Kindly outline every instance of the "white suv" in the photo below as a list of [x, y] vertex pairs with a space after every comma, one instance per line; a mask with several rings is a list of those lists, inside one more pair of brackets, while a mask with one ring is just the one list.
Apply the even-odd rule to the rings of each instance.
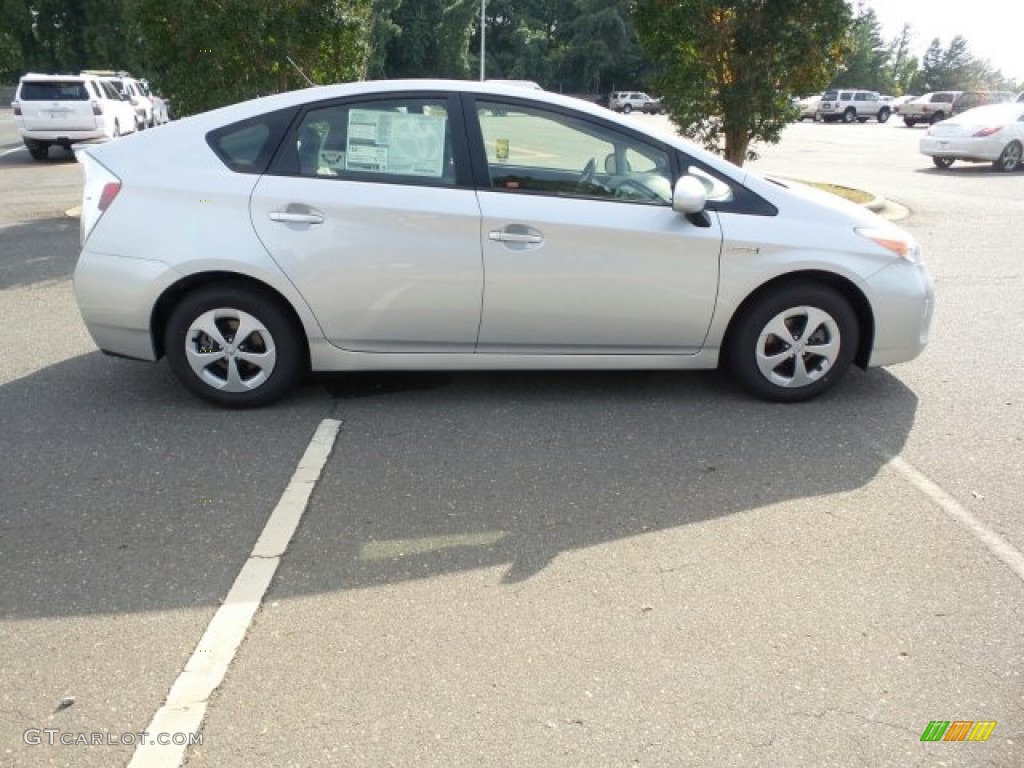
[[875, 119], [880, 123], [885, 123], [892, 114], [892, 105], [877, 92], [857, 89], [830, 89], [823, 94], [817, 108], [815, 119], [826, 122], [841, 121], [848, 123], [856, 121], [865, 122], [869, 119]]
[[50, 146], [59, 145], [68, 151], [74, 143], [109, 139], [135, 131], [135, 111], [131, 104], [121, 98], [113, 86], [92, 75], [57, 75], [30, 73], [20, 79], [12, 104], [15, 119], [22, 138], [32, 157], [40, 161], [47, 159]]
[[643, 111], [648, 104], [656, 101], [646, 93], [632, 91], [634, 92], [612, 92], [609, 97], [609, 108], [616, 111], [622, 112], [627, 114], [634, 110], [639, 110]]

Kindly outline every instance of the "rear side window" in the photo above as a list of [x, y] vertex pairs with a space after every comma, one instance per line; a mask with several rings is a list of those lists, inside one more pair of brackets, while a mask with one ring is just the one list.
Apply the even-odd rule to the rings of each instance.
[[225, 126], [208, 133], [206, 139], [208, 144], [221, 161], [231, 170], [239, 173], [260, 174], [265, 172], [274, 153], [295, 114], [295, 108], [269, 113]]
[[21, 101], [90, 101], [90, 96], [83, 81], [76, 80], [70, 81], [23, 81], [21, 85], [20, 96]]

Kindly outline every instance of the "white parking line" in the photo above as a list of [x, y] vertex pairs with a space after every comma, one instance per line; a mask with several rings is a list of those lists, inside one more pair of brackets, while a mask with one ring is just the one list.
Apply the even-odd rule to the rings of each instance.
[[19, 146], [0, 152], [0, 158], [4, 157], [13, 153], [26, 150], [25, 146]]
[[199, 733], [209, 698], [220, 685], [246, 634], [305, 510], [311, 495], [334, 446], [341, 424], [339, 420], [325, 419], [320, 424], [252, 551], [221, 606], [213, 617], [183, 671], [172, 686], [164, 704], [156, 713], [147, 729], [148, 737], [140, 740], [128, 768], [178, 768], [185, 757], [187, 744], [158, 744], [158, 734], [170, 734], [176, 737], [159, 740], [187, 741], [179, 735]]
[[889, 465], [948, 515], [961, 524], [994, 555], [1006, 565], [1024, 582], [1024, 554], [998, 533], [983, 522], [936, 483], [904, 459], [875, 446], [875, 450], [887, 461]]

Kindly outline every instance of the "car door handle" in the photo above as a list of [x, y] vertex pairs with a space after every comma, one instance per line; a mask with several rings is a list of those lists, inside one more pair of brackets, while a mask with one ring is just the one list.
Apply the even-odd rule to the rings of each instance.
[[273, 221], [287, 223], [320, 224], [324, 221], [323, 216], [317, 213], [307, 213], [291, 211], [273, 211], [269, 213], [269, 218]]
[[543, 242], [543, 238], [540, 234], [513, 232], [501, 230], [492, 230], [487, 234], [490, 241], [525, 244], [538, 244]]

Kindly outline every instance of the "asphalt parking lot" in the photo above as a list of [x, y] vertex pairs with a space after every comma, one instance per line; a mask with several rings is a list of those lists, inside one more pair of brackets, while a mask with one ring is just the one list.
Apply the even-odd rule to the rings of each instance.
[[[1001, 175], [979, 165], [937, 171], [915, 149], [922, 130], [893, 125], [795, 125], [750, 168], [871, 190], [894, 203], [890, 210], [922, 243], [939, 295], [932, 342], [920, 360], [887, 370], [859, 371], [818, 402], [786, 407], [753, 401], [715, 373], [362, 375], [319, 378], [270, 410], [226, 413], [196, 402], [177, 385], [166, 367], [105, 358], [95, 350], [77, 315], [69, 282], [78, 248], [78, 223], [62, 214], [78, 202], [80, 171], [67, 157], [33, 164], [19, 147], [9, 111], [0, 110], [0, 432], [0, 765], [43, 766], [184, 765], [193, 766], [620, 766], [1018, 766], [1024, 763], [1024, 523], [1024, 349], [1015, 338], [1023, 319], [1019, 224], [1024, 213], [1024, 173]], [[933, 720], [997, 723], [985, 742], [921, 742], [922, 733]], [[210, 674], [224, 663], [223, 681], [175, 713], [162, 709], [173, 686]], [[270, 587], [249, 600], [226, 599], [244, 568], [264, 568]], [[277, 550], [258, 548], [269, 519], [280, 521], [296, 510], [294, 536]], [[316, 472], [292, 477], [323, 425], [333, 430]], [[185, 743], [135, 752], [154, 721]], [[153, 221], [153, 237], [175, 222]]]

